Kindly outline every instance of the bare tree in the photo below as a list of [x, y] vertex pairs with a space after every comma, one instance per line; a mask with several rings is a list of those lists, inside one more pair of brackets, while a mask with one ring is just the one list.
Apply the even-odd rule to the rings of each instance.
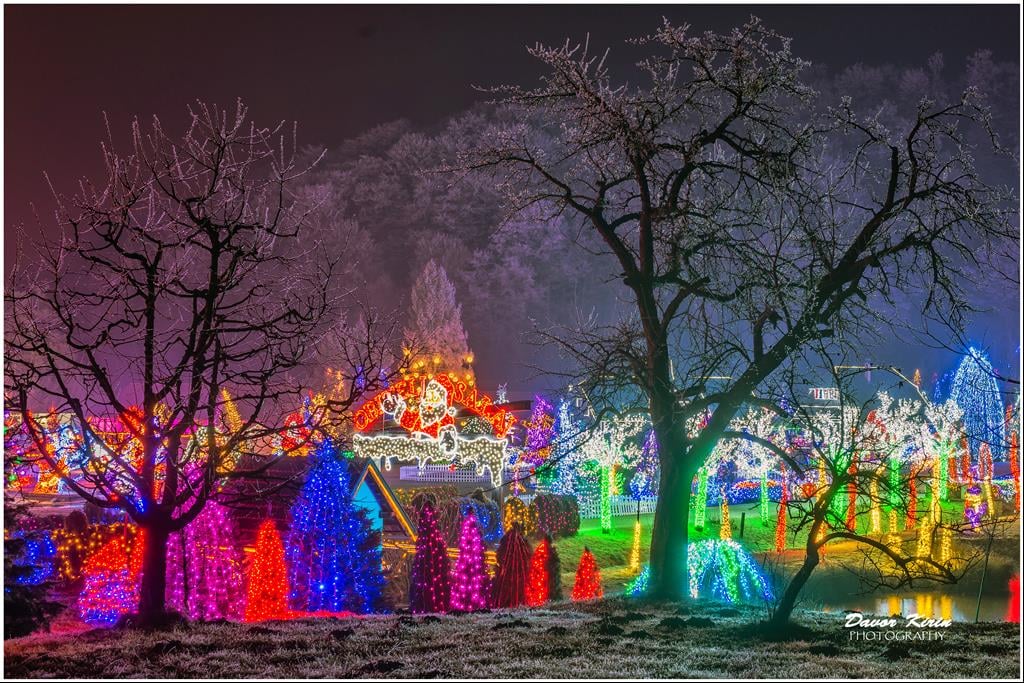
[[[661, 480], [651, 547], [652, 593], [685, 600], [689, 499], [693, 477], [744, 404], [774, 403], [773, 375], [788, 363], [810, 360], [809, 341], [822, 340], [852, 347], [868, 329], [891, 329], [893, 298], [916, 293], [921, 309], [957, 326], [968, 309], [955, 264], [1015, 250], [1007, 198], [978, 178], [962, 131], [976, 121], [984, 132], [987, 115], [971, 91], [948, 105], [922, 101], [908, 124], [890, 131], [873, 118], [859, 118], [850, 102], [821, 112], [814, 92], [800, 80], [805, 63], [791, 54], [788, 41], [753, 19], [729, 33], [697, 35], [667, 22], [650, 37], [635, 41], [653, 53], [638, 65], [646, 85], [616, 84], [603, 57], [592, 57], [586, 46], [533, 47], [530, 51], [547, 69], [539, 87], [504, 86], [492, 89], [514, 123], [499, 128], [463, 159], [462, 168], [495, 173], [513, 213], [533, 206], [564, 217], [577, 228], [580, 246], [615, 257], [632, 312], [621, 323], [553, 332], [577, 363], [575, 383], [586, 385], [591, 396], [618, 396], [617, 388], [636, 387], [651, 415], [659, 447]], [[699, 431], [687, 427], [708, 417]]]
[[[842, 542], [857, 549], [852, 555], [846, 547], [840, 563], [857, 577], [868, 592], [882, 588], [893, 590], [906, 586], [958, 583], [977, 563], [981, 554], [967, 551], [962, 539], [978, 530], [962, 519], [944, 519], [940, 508], [937, 469], [943, 463], [931, 461], [926, 441], [934, 437], [923, 400], [894, 401], [884, 391], [867, 402], [856, 402], [848, 383], [860, 370], [834, 370], [833, 378], [840, 389], [838, 402], [823, 408], [798, 405], [790, 418], [804, 429], [808, 439], [802, 452], [772, 447], [783, 461], [794, 485], [785, 510], [790, 534], [806, 534], [803, 560], [788, 580], [772, 610], [770, 622], [780, 626], [788, 622], [801, 594], [830, 543]], [[919, 494], [927, 490], [928, 509], [918, 510]]]
[[[6, 297], [5, 392], [27, 427], [41, 456], [55, 469], [59, 455], [48, 447], [38, 414], [47, 407], [72, 414], [79, 434], [75, 475], [66, 477], [67, 486], [87, 501], [103, 508], [121, 508], [145, 533], [145, 545], [139, 613], [144, 622], [160, 619], [165, 611], [165, 558], [167, 537], [196, 518], [223, 478], [252, 475], [237, 465], [249, 461], [257, 471], [278, 455], [283, 416], [300, 405], [301, 384], [290, 375], [307, 359], [335, 302], [328, 292], [334, 265], [319, 256], [317, 242], [306, 240], [306, 222], [312, 205], [291, 195], [292, 182], [306, 170], [295, 161], [295, 129], [281, 124], [267, 129], [250, 122], [240, 101], [233, 110], [197, 103], [181, 136], [172, 135], [159, 120], [132, 123], [130, 152], [118, 154], [112, 139], [103, 147], [106, 175], [98, 186], [85, 181], [71, 200], [57, 194], [63, 236], [56, 245], [41, 245], [35, 273], [25, 264], [11, 276]], [[225, 426], [229, 399], [236, 424]]]

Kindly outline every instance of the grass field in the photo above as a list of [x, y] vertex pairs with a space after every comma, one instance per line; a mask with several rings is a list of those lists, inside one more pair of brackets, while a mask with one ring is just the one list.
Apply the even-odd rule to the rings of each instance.
[[474, 614], [413, 617], [402, 615], [244, 624], [200, 624], [163, 631], [99, 630], [77, 635], [38, 635], [5, 642], [6, 677], [226, 677], [249, 678], [272, 677], [460, 677], [464, 678], [717, 677], [1015, 678], [1020, 646], [1018, 624], [953, 625], [940, 641], [918, 642], [852, 641], [840, 615], [801, 611], [798, 626], [781, 639], [767, 637], [752, 624], [764, 615], [758, 609], [701, 603], [688, 607], [670, 604], [657, 606], [613, 598], [586, 604], [560, 603], [543, 609], [494, 611]]

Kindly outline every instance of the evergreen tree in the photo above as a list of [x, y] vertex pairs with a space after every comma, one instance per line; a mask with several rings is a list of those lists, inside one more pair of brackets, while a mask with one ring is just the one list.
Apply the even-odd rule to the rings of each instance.
[[526, 589], [530, 560], [530, 548], [519, 525], [515, 524], [503, 537], [497, 549], [498, 567], [493, 586], [491, 603], [493, 607], [515, 607], [526, 604]]
[[450, 570], [446, 545], [437, 523], [437, 516], [433, 506], [428, 500], [421, 509], [419, 516], [415, 556], [413, 560], [410, 585], [410, 610], [414, 613], [446, 612], [449, 608], [451, 591], [449, 582]]
[[330, 439], [324, 439], [314, 452], [308, 477], [291, 510], [291, 527], [288, 535], [286, 556], [289, 570], [290, 604], [293, 609], [312, 612], [318, 611], [366, 613], [379, 610], [383, 580], [380, 534], [373, 530], [365, 511], [355, 506], [348, 465], [335, 449]]
[[472, 355], [462, 320], [462, 306], [456, 302], [455, 288], [441, 265], [431, 258], [417, 278], [412, 288], [410, 319], [405, 331], [406, 344], [417, 354], [413, 361], [413, 369], [420, 372], [433, 373], [454, 373], [461, 379], [475, 381], [471, 365]]
[[546, 566], [549, 583], [548, 592], [549, 601], [558, 601], [564, 598], [561, 579], [561, 566], [560, 557], [557, 549], [552, 542], [550, 535], [546, 535], [545, 539], [549, 547]]
[[53, 573], [52, 559], [31, 551], [32, 544], [49, 544], [46, 555], [52, 547], [49, 535], [43, 534], [34, 536], [18, 533], [30, 522], [25, 503], [16, 503], [9, 494], [4, 501], [4, 516], [5, 530], [17, 530], [4, 540], [4, 637], [19, 637], [30, 633], [39, 628], [52, 616], [59, 612], [62, 606], [47, 599]]

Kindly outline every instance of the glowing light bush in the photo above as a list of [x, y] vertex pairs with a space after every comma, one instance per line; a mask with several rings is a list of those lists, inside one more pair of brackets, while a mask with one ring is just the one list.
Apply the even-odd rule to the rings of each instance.
[[141, 571], [145, 544], [145, 534], [132, 531], [106, 542], [94, 555], [87, 559], [83, 568], [84, 584], [78, 600], [78, 612], [83, 621], [92, 625], [113, 626], [122, 615], [136, 611], [139, 604]]
[[689, 550], [689, 590], [692, 598], [705, 597], [714, 597], [731, 603], [770, 600], [772, 596], [771, 588], [756, 561], [741, 545], [732, 540], [716, 540], [712, 539], [691, 543]]

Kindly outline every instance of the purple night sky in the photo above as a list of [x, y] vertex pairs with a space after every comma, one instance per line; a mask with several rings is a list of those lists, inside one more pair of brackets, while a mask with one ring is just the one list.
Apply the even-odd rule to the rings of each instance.
[[[833, 71], [858, 63], [902, 66], [923, 64], [931, 54], [942, 51], [946, 65], [958, 68], [978, 49], [991, 49], [994, 61], [1018, 63], [1018, 7], [1006, 6], [946, 7], [839, 6], [835, 7], [580, 7], [195, 7], [6, 7], [5, 252], [9, 262], [19, 239], [54, 235], [51, 198], [42, 173], [47, 171], [56, 186], [71, 191], [78, 177], [96, 174], [100, 161], [97, 144], [104, 135], [102, 112], [106, 110], [115, 134], [126, 129], [131, 116], [157, 114], [171, 122], [195, 99], [230, 103], [241, 96], [257, 121], [298, 120], [301, 141], [331, 148], [379, 124], [403, 118], [428, 128], [486, 98], [471, 86], [507, 82], [532, 83], [540, 72], [523, 48], [536, 42], [561, 42], [570, 37], [613, 48], [613, 68], [629, 66], [634, 56], [622, 40], [652, 31], [663, 16], [699, 29], [728, 29], [755, 13], [773, 28], [794, 38], [793, 52]], [[989, 298], [1003, 310], [980, 316], [973, 327], [974, 340], [990, 349], [995, 365], [1014, 377], [1019, 360], [1017, 291], [1012, 286]], [[915, 349], [881, 340], [877, 356], [863, 359], [921, 368], [926, 376], [949, 369], [956, 361], [949, 352]], [[489, 346], [488, 331], [467, 320], [471, 343], [477, 349], [483, 386], [492, 387], [509, 371], [478, 351]], [[33, 217], [33, 205], [43, 221], [40, 228]], [[1016, 172], [1005, 181], [1016, 184]]]

